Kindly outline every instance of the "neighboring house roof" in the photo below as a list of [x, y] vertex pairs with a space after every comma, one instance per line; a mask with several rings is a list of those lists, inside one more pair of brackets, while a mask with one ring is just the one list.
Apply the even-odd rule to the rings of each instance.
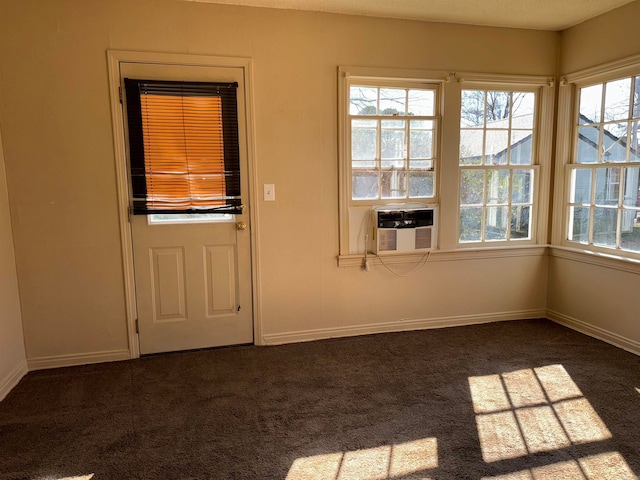
[[[461, 143], [464, 147], [464, 159], [475, 160], [482, 158], [484, 140], [482, 135], [476, 134], [482, 129], [464, 128], [460, 131]], [[619, 137], [604, 129], [604, 155], [613, 159], [626, 157], [627, 134]], [[590, 129], [588, 124], [593, 124], [592, 120], [581, 114], [579, 118], [579, 124], [586, 126], [580, 129], [578, 139], [586, 146], [596, 149], [598, 145], [599, 129], [594, 125]], [[487, 142], [485, 149], [485, 155], [493, 157], [497, 160], [505, 157], [508, 151], [503, 142]], [[517, 130], [521, 129], [525, 131], [531, 129], [533, 114], [513, 117], [511, 128]], [[487, 123], [486, 129], [491, 130], [507, 130], [509, 126], [509, 119], [504, 119]], [[531, 133], [511, 145], [512, 150], [531, 141]], [[631, 145], [631, 161], [640, 161], [640, 152]]]
[[[464, 158], [475, 159], [481, 158], [483, 151], [483, 145], [484, 141], [483, 136], [476, 133], [483, 130], [479, 128], [465, 128], [460, 130], [461, 140], [461, 145], [464, 145], [465, 152]], [[533, 124], [533, 114], [527, 114], [512, 118], [511, 127], [514, 130], [531, 131]], [[485, 154], [489, 156], [500, 157], [506, 155], [508, 149], [504, 147], [504, 142], [487, 142], [485, 149]], [[509, 125], [509, 119], [502, 119], [486, 123], [486, 129], [491, 130], [499, 130], [508, 131]], [[531, 139], [531, 133], [510, 146], [513, 148]]]

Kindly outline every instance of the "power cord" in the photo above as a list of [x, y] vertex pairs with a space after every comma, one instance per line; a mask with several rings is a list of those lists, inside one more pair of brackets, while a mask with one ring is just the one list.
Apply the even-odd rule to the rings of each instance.
[[396, 271], [389, 265], [385, 262], [381, 256], [377, 255], [377, 257], [382, 265], [388, 270], [395, 275], [399, 277], [407, 277], [412, 275], [416, 273], [424, 267], [428, 261], [430, 257], [431, 251], [429, 250], [423, 255], [421, 259], [415, 267], [409, 271], [405, 273], [400, 273]]

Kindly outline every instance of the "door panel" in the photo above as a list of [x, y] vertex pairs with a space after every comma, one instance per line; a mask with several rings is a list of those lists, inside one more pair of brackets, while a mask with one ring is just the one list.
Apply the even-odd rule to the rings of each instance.
[[237, 304], [236, 297], [236, 278], [237, 274], [236, 267], [236, 252], [235, 245], [223, 245], [211, 246], [205, 246], [206, 283], [205, 287], [207, 294], [207, 314], [210, 317], [232, 313]]
[[184, 248], [166, 248], [149, 248], [151, 269], [150, 276], [152, 283], [151, 289], [153, 297], [152, 304], [154, 322], [184, 321], [187, 317], [186, 306], [186, 295], [184, 253]]
[[[248, 198], [246, 124], [243, 69], [230, 67], [201, 67], [121, 63], [121, 79], [128, 78], [159, 80], [238, 82], [238, 127], [241, 164], [241, 188], [244, 207], [242, 214], [211, 222], [150, 223], [145, 215], [132, 215], [131, 222], [140, 349], [141, 354], [193, 349], [253, 342], [253, 316], [251, 282], [250, 237], [250, 214]], [[247, 224], [246, 230], [238, 230], [235, 225], [239, 222]]]

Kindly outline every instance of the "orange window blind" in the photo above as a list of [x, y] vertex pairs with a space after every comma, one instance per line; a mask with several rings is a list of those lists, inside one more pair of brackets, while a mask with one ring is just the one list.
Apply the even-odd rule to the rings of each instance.
[[158, 213], [206, 213], [215, 212], [236, 213], [240, 207], [239, 162], [237, 125], [236, 84], [154, 82], [126, 79], [125, 84], [127, 91], [127, 103], [134, 212], [139, 214]]

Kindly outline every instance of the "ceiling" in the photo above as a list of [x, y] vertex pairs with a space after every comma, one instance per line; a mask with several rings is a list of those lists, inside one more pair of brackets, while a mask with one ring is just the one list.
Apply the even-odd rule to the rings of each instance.
[[636, 0], [189, 0], [199, 2], [313, 11], [442, 22], [559, 31]]

